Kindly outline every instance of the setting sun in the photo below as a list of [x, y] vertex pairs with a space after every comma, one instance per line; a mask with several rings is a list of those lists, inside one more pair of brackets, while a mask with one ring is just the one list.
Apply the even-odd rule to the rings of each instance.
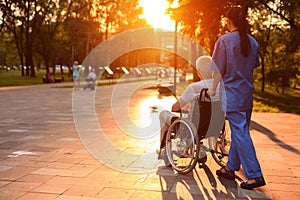
[[144, 14], [144, 16], [148, 23], [152, 25], [155, 28], [159, 28], [171, 30], [174, 30], [175, 22], [172, 20], [171, 20], [169, 15], [165, 13], [169, 5], [170, 4], [166, 1], [168, 0], [139, 0], [139, 4], [142, 6]]

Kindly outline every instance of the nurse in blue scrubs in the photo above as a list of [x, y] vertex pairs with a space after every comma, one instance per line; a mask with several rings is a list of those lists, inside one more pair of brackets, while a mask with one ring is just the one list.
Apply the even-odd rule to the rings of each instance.
[[241, 188], [246, 189], [251, 189], [262, 186], [266, 184], [262, 174], [261, 168], [257, 158], [254, 146], [250, 135], [249, 128], [253, 105], [253, 95], [254, 91], [253, 80], [253, 72], [255, 68], [259, 66], [258, 53], [258, 44], [256, 40], [247, 33], [247, 26], [246, 15], [243, 9], [239, 7], [232, 7], [227, 14], [227, 26], [230, 32], [221, 36], [216, 42], [212, 58], [214, 63], [210, 66], [214, 73], [214, 83], [209, 95], [214, 96], [218, 85], [220, 83], [222, 103], [222, 108], [228, 118], [231, 130], [231, 144], [227, 166], [216, 171], [218, 176], [233, 180], [235, 179], [235, 175], [234, 171], [239, 171], [241, 164], [248, 180], [241, 183]]

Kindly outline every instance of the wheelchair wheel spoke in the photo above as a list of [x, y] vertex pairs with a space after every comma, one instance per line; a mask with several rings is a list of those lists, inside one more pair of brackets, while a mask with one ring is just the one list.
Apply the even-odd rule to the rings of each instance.
[[[197, 161], [196, 140], [195, 135], [195, 129], [191, 122], [180, 119], [176, 121], [171, 125], [170, 129], [167, 134], [166, 143], [166, 152], [170, 163], [175, 170], [182, 174], [189, 173], [194, 167]], [[174, 133], [174, 127], [176, 127], [176, 132]]]
[[231, 142], [231, 134], [228, 121], [226, 119], [224, 125], [224, 126], [219, 138], [218, 139], [217, 143], [216, 143], [214, 151], [213, 150], [212, 155], [214, 159], [219, 165], [223, 167], [227, 165], [226, 164], [228, 160], [228, 156], [230, 148]]

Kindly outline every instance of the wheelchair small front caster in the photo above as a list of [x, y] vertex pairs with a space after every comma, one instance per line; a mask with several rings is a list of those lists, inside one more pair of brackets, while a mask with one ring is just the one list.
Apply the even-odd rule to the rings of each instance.
[[200, 169], [203, 169], [205, 164], [206, 163], [199, 163], [199, 165], [198, 165]]
[[207, 154], [206, 156], [198, 159], [199, 167], [200, 168], [204, 168], [204, 166], [207, 160]]

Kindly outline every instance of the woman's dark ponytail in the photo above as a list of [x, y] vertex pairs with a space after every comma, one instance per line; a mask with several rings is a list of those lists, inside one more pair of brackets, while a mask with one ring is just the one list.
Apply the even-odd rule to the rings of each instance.
[[229, 18], [238, 29], [240, 36], [240, 42], [241, 52], [244, 57], [247, 57], [249, 53], [251, 48], [249, 39], [247, 33], [247, 22], [245, 13], [243, 9], [239, 7], [232, 7], [227, 13], [227, 18]]

